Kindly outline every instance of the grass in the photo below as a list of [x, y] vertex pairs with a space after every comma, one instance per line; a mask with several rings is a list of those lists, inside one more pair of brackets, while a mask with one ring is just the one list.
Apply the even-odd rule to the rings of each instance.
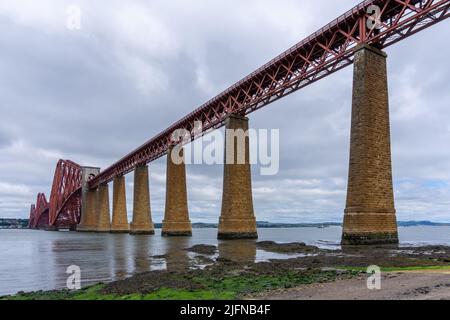
[[[308, 284], [334, 281], [340, 274], [336, 271], [322, 271], [318, 270], [298, 271], [293, 271], [268, 275], [249, 274], [241, 275], [207, 276], [194, 276], [189, 280], [199, 285], [197, 289], [170, 288], [164, 287], [160, 288], [149, 293], [136, 293], [121, 295], [105, 294], [106, 284], [99, 284], [84, 288], [78, 291], [70, 291], [66, 290], [26, 293], [22, 293], [12, 296], [0, 297], [0, 300], [232, 300], [239, 299], [248, 294], [254, 294], [276, 289], [282, 289], [295, 287]], [[450, 270], [450, 266], [411, 266], [409, 267], [381, 267], [382, 272], [393, 272], [429, 270]], [[344, 266], [337, 268], [346, 271], [341, 277], [352, 277], [366, 271], [366, 267], [356, 267]]]
[[[313, 283], [334, 281], [339, 275], [350, 278], [366, 271], [366, 267], [357, 267], [343, 266], [336, 268], [347, 271], [343, 274], [333, 270], [327, 271], [314, 270], [300, 271], [294, 271], [265, 275], [253, 274], [237, 275], [229, 274], [221, 276], [213, 275], [198, 275], [189, 277], [189, 281], [198, 285], [196, 289], [171, 288], [161, 287], [149, 293], [135, 293], [123, 295], [117, 295], [105, 293], [106, 284], [98, 284], [75, 291], [64, 290], [42, 291], [27, 293], [21, 293], [10, 296], [0, 297], [0, 300], [232, 300], [239, 299], [248, 294], [253, 294], [278, 289], [290, 288]], [[381, 267], [381, 272], [390, 272], [440, 270], [450, 270], [450, 265], [445, 266], [421, 266], [399, 267]], [[179, 281], [187, 280], [180, 275]]]
[[[78, 291], [70, 291], [66, 290], [56, 291], [25, 293], [4, 297], [0, 299], [17, 300], [231, 300], [238, 299], [247, 294], [263, 292], [269, 290], [295, 287], [300, 285], [321, 282], [326, 282], [335, 280], [338, 275], [337, 271], [293, 271], [278, 275], [229, 275], [218, 278], [198, 276], [191, 280], [201, 285], [200, 289], [187, 290], [185, 289], [161, 288], [153, 292], [145, 294], [136, 293], [125, 295], [118, 295], [104, 294], [105, 284], [99, 284], [84, 288]], [[348, 271], [345, 275], [351, 277], [359, 272], [353, 271]]]

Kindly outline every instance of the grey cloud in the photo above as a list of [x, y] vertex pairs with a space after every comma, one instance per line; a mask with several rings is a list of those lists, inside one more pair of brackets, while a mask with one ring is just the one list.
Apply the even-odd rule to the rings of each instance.
[[10, 133], [5, 129], [1, 127], [0, 128], [0, 149], [9, 145], [12, 143], [12, 139]]
[[[0, 12], [1, 43], [0, 66], [1, 125], [0, 134], [0, 183], [30, 187], [30, 194], [0, 191], [0, 216], [26, 217], [37, 192], [50, 192], [54, 168], [59, 157], [70, 159], [83, 165], [107, 166], [204, 102], [357, 3], [357, 1], [323, 1], [317, 6], [307, 1], [287, 0], [282, 7], [275, 1], [192, 2], [188, 7], [184, 1], [135, 1], [127, 1], [127, 8], [119, 1], [80, 1], [85, 17], [82, 30], [75, 32], [64, 31], [64, 18], [45, 15], [40, 10], [10, 2], [12, 10]], [[257, 219], [275, 221], [341, 221], [345, 204], [350, 124], [352, 71], [350, 67], [251, 115], [251, 126], [255, 128], [279, 128], [281, 137], [280, 173], [274, 177], [259, 176], [257, 166], [253, 166], [253, 181]], [[448, 111], [450, 70], [446, 65], [450, 46], [443, 39], [449, 36], [448, 22], [444, 22], [388, 49], [393, 163], [397, 205], [399, 219], [424, 219], [450, 221], [450, 150], [447, 146], [450, 136], [450, 115]], [[188, 166], [189, 205], [193, 221], [217, 221], [220, 210], [223, 167]], [[165, 197], [165, 157], [150, 165], [152, 209], [155, 222], [162, 219]], [[48, 11], [64, 13], [65, 2], [46, 0]], [[127, 188], [128, 210], [131, 217], [132, 189]], [[133, 183], [132, 175], [127, 175], [127, 182]], [[10, 129], [6, 124], [13, 124], [17, 130]]]

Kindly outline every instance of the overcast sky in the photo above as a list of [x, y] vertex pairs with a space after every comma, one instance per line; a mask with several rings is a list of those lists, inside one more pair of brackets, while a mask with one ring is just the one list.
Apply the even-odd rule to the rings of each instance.
[[[0, 0], [0, 217], [26, 218], [38, 192], [44, 192], [49, 197], [55, 166], [59, 158], [70, 159], [82, 165], [106, 167], [212, 97], [356, 4], [357, 0], [302, 0], [249, 0], [245, 1], [175, 0], [130, 1]], [[280, 173], [273, 177], [260, 176], [257, 165], [253, 169], [253, 188], [255, 213], [258, 220], [288, 222], [342, 221], [347, 183], [350, 124], [352, 68], [349, 67], [251, 115], [250, 124], [252, 128], [281, 129]], [[389, 74], [394, 188], [399, 220], [417, 220], [450, 221], [450, 74], [449, 55], [450, 21], [445, 21], [387, 49]], [[188, 166], [189, 208], [193, 222], [217, 222], [220, 212], [223, 166]], [[165, 157], [150, 164], [150, 183], [153, 220], [162, 221], [165, 195]], [[67, 29], [68, 7], [76, 4], [81, 10], [81, 30]], [[132, 211], [132, 176], [128, 175], [128, 212]]]

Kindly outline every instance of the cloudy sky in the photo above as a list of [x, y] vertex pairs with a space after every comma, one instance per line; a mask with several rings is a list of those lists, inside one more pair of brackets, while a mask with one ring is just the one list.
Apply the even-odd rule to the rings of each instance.
[[[49, 195], [55, 166], [59, 158], [70, 159], [82, 165], [106, 167], [224, 89], [356, 4], [357, 0], [320, 0], [315, 1], [283, 0], [212, 1], [208, 0], [155, 0], [149, 1], [89, 0], [0, 0], [0, 217], [28, 217], [29, 207], [39, 191]], [[352, 68], [350, 67], [251, 115], [250, 124], [253, 128], [280, 129], [280, 173], [272, 177], [260, 176], [258, 166], [253, 167], [253, 187], [255, 211], [258, 220], [292, 222], [341, 221], [345, 204], [349, 146]], [[446, 21], [388, 49], [393, 164], [396, 204], [399, 220], [420, 219], [450, 222], [450, 67], [448, 61], [450, 44], [442, 39], [450, 38], [450, 21]], [[194, 222], [216, 222], [220, 213], [223, 166], [188, 166], [189, 207]], [[153, 221], [162, 221], [165, 195], [165, 157], [149, 165]], [[81, 9], [81, 29], [67, 29], [68, 12], [73, 4]], [[128, 175], [128, 210], [131, 214], [132, 188], [133, 178]]]

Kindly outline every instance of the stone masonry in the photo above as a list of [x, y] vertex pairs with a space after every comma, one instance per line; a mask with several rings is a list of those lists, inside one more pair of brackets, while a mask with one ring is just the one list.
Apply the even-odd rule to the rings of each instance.
[[378, 49], [366, 45], [362, 45], [355, 49], [353, 94], [352, 111], [350, 155], [347, 201], [344, 220], [342, 244], [377, 244], [398, 243], [398, 238], [392, 179], [390, 133], [386, 54]]
[[109, 197], [109, 188], [108, 184], [103, 184], [98, 187], [97, 192], [97, 211], [98, 219], [97, 221], [96, 232], [110, 232], [111, 228], [110, 218]]
[[97, 190], [88, 190], [86, 194], [83, 208], [82, 213], [82, 217], [84, 216], [83, 224], [78, 226], [77, 231], [86, 232], [95, 232], [97, 224], [98, 217], [97, 216]]
[[134, 177], [134, 186], [133, 209], [133, 220], [130, 225], [130, 234], [154, 234], [154, 226], [152, 221], [150, 205], [149, 183], [148, 172], [148, 166], [139, 166], [135, 168]]
[[101, 168], [87, 167], [82, 167], [82, 194], [81, 219], [80, 223], [77, 227], [77, 231], [84, 232], [88, 232], [95, 231], [97, 220], [97, 216], [95, 208], [96, 198], [96, 190], [89, 191], [88, 186], [88, 182], [90, 177], [94, 176], [99, 174]]
[[129, 227], [127, 215], [126, 201], [125, 177], [121, 176], [119, 177], [115, 177], [113, 183], [113, 214], [111, 228], [111, 233], [129, 233]]
[[[182, 148], [176, 147], [175, 148], [171, 147], [168, 152], [167, 159], [166, 199], [165, 215], [162, 227], [162, 236], [192, 236], [192, 227], [189, 218], [187, 199], [186, 172], [184, 160], [184, 152]], [[181, 163], [174, 163], [172, 160], [172, 156], [173, 152], [179, 152]]]
[[[249, 158], [249, 138], [247, 134], [243, 143], [239, 143], [239, 138], [231, 137], [227, 132], [225, 142], [225, 159], [235, 158], [232, 164], [225, 160], [224, 168], [222, 206], [221, 215], [219, 222], [219, 228], [218, 239], [243, 239], [245, 238], [254, 239], [258, 237], [253, 207], [251, 177], [251, 168]], [[230, 129], [232, 130], [241, 129], [248, 133], [248, 118], [232, 115], [226, 121], [226, 129], [228, 133]], [[241, 164], [237, 161], [240, 152], [245, 154], [245, 162]], [[231, 158], [229, 152], [233, 153]]]

